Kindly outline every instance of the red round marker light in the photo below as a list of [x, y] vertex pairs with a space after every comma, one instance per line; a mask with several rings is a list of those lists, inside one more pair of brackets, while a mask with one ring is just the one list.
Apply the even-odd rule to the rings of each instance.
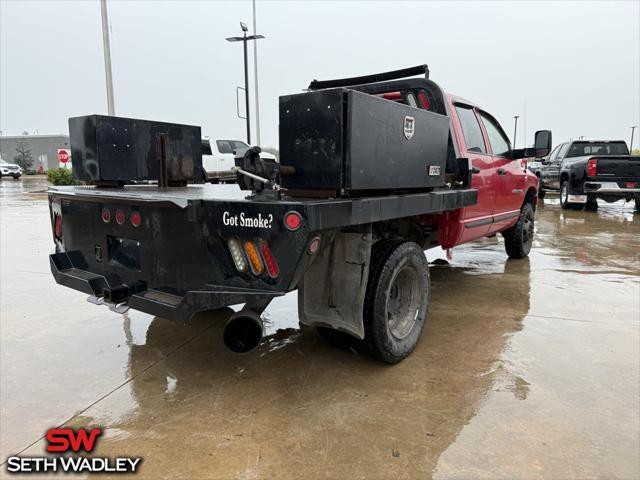
[[101, 217], [104, 223], [109, 223], [111, 218], [111, 214], [109, 209], [107, 208], [103, 208], [101, 215]]
[[125, 221], [125, 215], [123, 211], [121, 210], [117, 210], [115, 216], [117, 225], [123, 225]]
[[300, 228], [302, 223], [302, 219], [299, 213], [294, 211], [290, 211], [285, 214], [284, 219], [284, 223], [287, 229], [292, 231], [296, 231]]
[[141, 216], [139, 212], [135, 211], [133, 212], [132, 213], [130, 218], [131, 224], [135, 227], [136, 227], [140, 226], [141, 220]]

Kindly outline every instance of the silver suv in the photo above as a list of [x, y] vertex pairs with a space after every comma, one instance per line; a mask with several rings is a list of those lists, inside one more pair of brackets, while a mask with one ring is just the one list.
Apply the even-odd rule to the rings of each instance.
[[10, 164], [0, 158], [0, 178], [3, 176], [11, 176], [16, 180], [23, 174], [22, 170], [20, 166], [15, 164]]

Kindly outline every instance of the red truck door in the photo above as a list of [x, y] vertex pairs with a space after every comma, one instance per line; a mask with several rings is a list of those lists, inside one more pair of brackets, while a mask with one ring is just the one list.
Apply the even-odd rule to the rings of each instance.
[[473, 171], [471, 186], [478, 191], [478, 201], [476, 205], [465, 208], [463, 219], [464, 228], [457, 243], [463, 243], [486, 235], [491, 225], [494, 205], [495, 201], [496, 169], [493, 164], [493, 159], [488, 150], [480, 124], [473, 107], [456, 102], [454, 111], [459, 121], [454, 123], [456, 130], [456, 134], [461, 152], [465, 152], [471, 164]]
[[492, 116], [485, 112], [478, 111], [491, 151], [492, 157], [492, 164], [495, 168], [496, 174], [496, 194], [493, 212], [493, 223], [490, 228], [491, 232], [497, 232], [513, 224], [519, 214], [525, 194], [525, 177], [524, 166], [521, 160], [512, 160], [503, 156], [511, 148], [508, 138], [499, 124]]

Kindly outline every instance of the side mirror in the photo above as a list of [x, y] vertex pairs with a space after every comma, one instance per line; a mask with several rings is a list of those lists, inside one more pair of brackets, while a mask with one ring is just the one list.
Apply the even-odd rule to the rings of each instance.
[[552, 145], [552, 132], [549, 130], [540, 130], [535, 133], [534, 149], [536, 157], [542, 157], [546, 156], [550, 153]]

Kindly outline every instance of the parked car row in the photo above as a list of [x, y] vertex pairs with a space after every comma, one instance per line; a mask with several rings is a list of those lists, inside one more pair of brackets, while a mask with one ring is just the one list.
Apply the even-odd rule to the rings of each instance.
[[538, 159], [528, 163], [528, 168], [539, 177], [540, 183], [538, 197], [542, 199], [547, 191], [560, 192], [560, 204], [563, 209], [581, 209], [596, 210], [598, 198], [610, 203], [620, 200], [634, 201], [636, 210], [640, 211], [640, 157], [631, 157], [626, 142], [619, 140], [578, 140], [560, 143], [546, 158]]

